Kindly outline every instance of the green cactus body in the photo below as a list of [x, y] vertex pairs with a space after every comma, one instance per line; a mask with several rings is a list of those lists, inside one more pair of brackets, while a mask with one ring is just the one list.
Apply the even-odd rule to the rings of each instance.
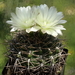
[[47, 34], [42, 34], [40, 31], [36, 32], [26, 33], [23, 31], [21, 32], [20, 32], [17, 34], [16, 35], [9, 43], [10, 47], [9, 61], [7, 65], [6, 66], [7, 73], [9, 73], [10, 70], [10, 75], [60, 75], [61, 69], [62, 71], [63, 66], [65, 63], [66, 52], [64, 50], [63, 46], [61, 42], [62, 41], [57, 38]]

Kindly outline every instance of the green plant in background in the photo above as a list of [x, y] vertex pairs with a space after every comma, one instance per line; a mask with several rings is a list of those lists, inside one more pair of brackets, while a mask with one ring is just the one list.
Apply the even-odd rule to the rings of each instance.
[[7, 60], [6, 56], [5, 58], [6, 46], [3, 44], [6, 44], [2, 42], [4, 42], [1, 38], [0, 40], [0, 75], [2, 75], [2, 71], [5, 64]]
[[[68, 22], [63, 26], [68, 30], [62, 33], [65, 33], [63, 34], [63, 38], [67, 39], [66, 40], [65, 42], [67, 47], [69, 50], [69, 51], [71, 54], [72, 55], [68, 56], [66, 67], [65, 75], [74, 75], [75, 73], [74, 68], [75, 70], [75, 64], [74, 66], [75, 61], [73, 60], [75, 60], [74, 55], [75, 57], [75, 50], [74, 52], [75, 48], [75, 45], [74, 47], [75, 41], [73, 40], [75, 37], [75, 33], [74, 35], [75, 28], [74, 30], [75, 26], [75, 1], [73, 0], [13, 0], [15, 1], [11, 0], [0, 0], [1, 1], [0, 8], [1, 6], [0, 11], [1, 15], [2, 15], [4, 16], [0, 16], [1, 20], [0, 21], [0, 30], [1, 28], [0, 33], [0, 35], [1, 41], [4, 36], [5, 38], [5, 34], [7, 38], [10, 36], [6, 35], [9, 31], [11, 29], [7, 29], [10, 27], [6, 25], [5, 21], [8, 19], [9, 19], [10, 15], [11, 12], [15, 10], [15, 7], [19, 6], [36, 5], [45, 3], [49, 6], [53, 6], [52, 5], [56, 7], [58, 7], [56, 8], [60, 11], [64, 11], [63, 12], [65, 16], [65, 18]], [[0, 57], [1, 57], [4, 55], [1, 53], [4, 53], [3, 50], [1, 51], [0, 52], [2, 55], [0, 55]], [[2, 45], [0, 49], [3, 48]], [[0, 59], [4, 59], [4, 57], [3, 58], [0, 58]], [[0, 69], [2, 69], [1, 67]]]

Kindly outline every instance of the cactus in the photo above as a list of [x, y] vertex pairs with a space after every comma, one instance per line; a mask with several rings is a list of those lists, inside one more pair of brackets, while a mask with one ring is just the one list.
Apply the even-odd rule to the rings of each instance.
[[[33, 25], [28, 25], [29, 23], [28, 24], [26, 23], [23, 27], [22, 25], [18, 25], [12, 24], [13, 23], [18, 22], [20, 22], [15, 24], [21, 24], [21, 22], [17, 21], [17, 19], [18, 18], [22, 21], [19, 17], [16, 18], [15, 19], [16, 21], [14, 21], [14, 18], [12, 15], [11, 24], [14, 26], [12, 26], [12, 30], [10, 31], [14, 31], [18, 30], [12, 39], [12, 40], [9, 41], [9, 48], [8, 55], [9, 59], [3, 72], [3, 75], [61, 75], [61, 73], [63, 69], [65, 62], [65, 61], [67, 54], [67, 49], [65, 49], [62, 43], [62, 40], [57, 37], [55, 37], [59, 34], [61, 34], [61, 31], [59, 30], [64, 30], [66, 29], [62, 27], [64, 26], [57, 25], [57, 28], [55, 24], [54, 23], [53, 28], [51, 25], [51, 29], [49, 25], [48, 26], [43, 24], [45, 27], [44, 29], [43, 26], [38, 23], [39, 19], [38, 20], [39, 15], [36, 13], [38, 12], [36, 12], [35, 16], [33, 15], [32, 15], [32, 20], [30, 21], [29, 22]], [[33, 6], [32, 10], [33, 8], [37, 11], [38, 8], [40, 12], [41, 9], [39, 9], [43, 7], [41, 6], [46, 7], [48, 6], [45, 5], [41, 5], [37, 7], [37, 9], [35, 9]], [[34, 20], [33, 17], [35, 17], [36, 15], [36, 18], [37, 19], [36, 23], [33, 23], [35, 22], [31, 21]], [[53, 7], [51, 7], [50, 11], [54, 8], [53, 12], [57, 10]], [[64, 23], [67, 21], [63, 20], [63, 22], [61, 20], [61, 23]], [[25, 7], [21, 8], [19, 8], [23, 10], [23, 8], [25, 9], [26, 11], [26, 8], [24, 8]], [[35, 26], [35, 24], [37, 23], [39, 25]], [[29, 8], [30, 10], [30, 7], [27, 7], [28, 10]], [[57, 14], [57, 15], [61, 14], [62, 15], [61, 13]], [[55, 26], [55, 30], [54, 29], [54, 24]], [[10, 23], [9, 20], [8, 23]], [[18, 9], [17, 11], [19, 11]], [[17, 16], [19, 16], [18, 14]], [[25, 27], [25, 31], [24, 29]], [[56, 30], [56, 33], [55, 31]], [[60, 31], [57, 31], [58, 30]]]

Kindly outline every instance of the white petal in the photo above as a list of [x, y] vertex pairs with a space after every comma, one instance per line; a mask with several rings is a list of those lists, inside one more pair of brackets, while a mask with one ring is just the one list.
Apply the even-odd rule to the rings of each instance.
[[57, 15], [56, 19], [59, 20], [63, 18], [64, 17], [62, 12], [58, 12]]
[[62, 35], [61, 29], [62, 30], [67, 30], [61, 25], [57, 25], [59, 26], [55, 26], [55, 30], [58, 34]]
[[57, 23], [62, 24], [63, 24], [67, 22], [66, 20], [61, 20]]
[[13, 22], [9, 20], [7, 21], [5, 22], [9, 24], [10, 24], [14, 23]]
[[23, 18], [24, 20], [24, 17], [20, 8], [16, 7], [16, 14], [18, 18], [22, 21]]
[[53, 7], [53, 8], [52, 12], [51, 10], [52, 14], [49, 14], [52, 16], [48, 19], [51, 21], [54, 21], [55, 17], [56, 19], [57, 12], [56, 8]]
[[51, 7], [50, 8], [48, 14], [48, 19], [47, 17], [48, 20], [52, 18], [52, 17], [55, 18], [55, 17], [54, 13], [55, 15], [57, 11], [55, 7], [53, 6]]
[[34, 27], [26, 29], [26, 32], [29, 33], [32, 31], [35, 32], [39, 30], [41, 28], [38, 26], [34, 26]]
[[12, 32], [13, 32], [17, 30], [16, 28], [13, 28], [9, 31]]
[[56, 31], [52, 30], [47, 30], [47, 32], [46, 30], [47, 34], [53, 35], [55, 37], [58, 35]]
[[66, 30], [62, 25], [58, 25], [54, 27], [56, 28], [54, 29]]
[[56, 31], [58, 34], [62, 35], [62, 34], [61, 30], [56, 30]]
[[47, 19], [48, 11], [48, 7], [45, 3], [44, 5], [40, 5], [40, 9], [42, 13], [43, 18], [46, 19]]

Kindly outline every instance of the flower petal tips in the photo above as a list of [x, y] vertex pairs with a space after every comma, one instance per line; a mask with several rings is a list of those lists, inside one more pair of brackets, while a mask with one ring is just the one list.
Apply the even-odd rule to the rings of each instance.
[[41, 5], [43, 4], [39, 5], [41, 6], [37, 6], [29, 7], [31, 6], [23, 7], [16, 7], [16, 13], [11, 13], [11, 20], [7, 21], [7, 23], [12, 25], [11, 28], [12, 26], [11, 32], [17, 30], [26, 30], [27, 33], [30, 33], [31, 31], [35, 32], [39, 30], [43, 31], [42, 32], [42, 33], [46, 33], [55, 37], [59, 34], [59, 35], [63, 35], [62, 34], [61, 30], [67, 30], [62, 26], [64, 25], [60, 25], [66, 23], [67, 21], [66, 20], [62, 20], [63, 16], [64, 17], [62, 12], [57, 12], [57, 9], [53, 6], [49, 8], [46, 4]]

